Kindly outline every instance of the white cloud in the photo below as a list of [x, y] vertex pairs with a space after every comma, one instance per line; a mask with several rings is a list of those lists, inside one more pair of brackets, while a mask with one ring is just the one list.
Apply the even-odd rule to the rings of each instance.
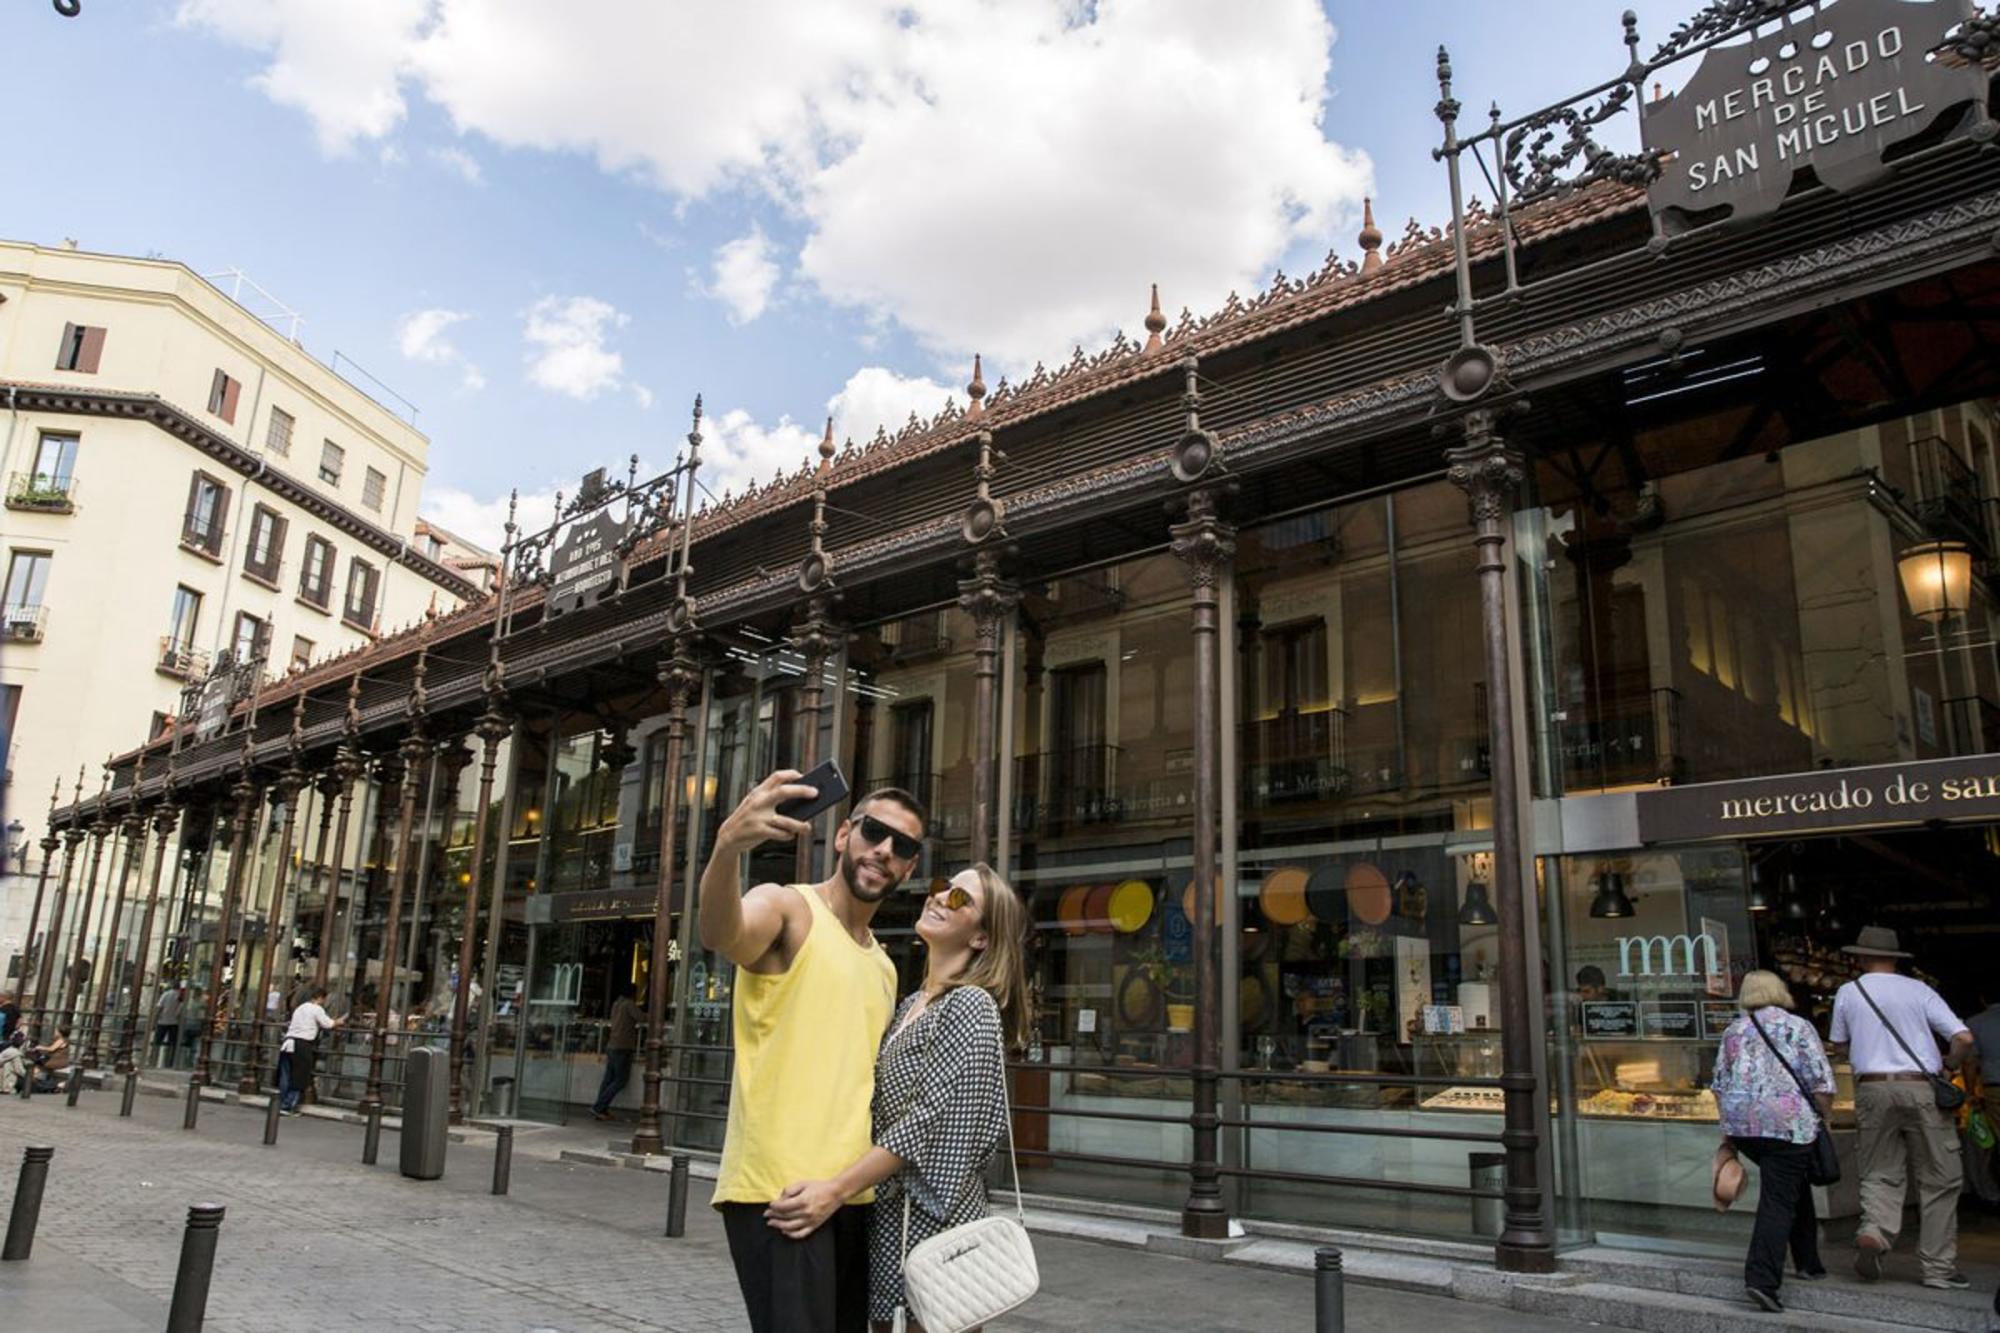
[[[498, 552], [504, 541], [509, 498], [505, 496], [483, 501], [464, 490], [451, 487], [428, 487], [425, 493], [422, 513], [424, 518], [487, 549]], [[520, 495], [516, 521], [520, 531], [535, 531], [546, 527], [554, 520], [556, 485], [551, 484], [540, 490]]]
[[735, 408], [704, 420], [700, 482], [718, 498], [727, 490], [741, 494], [752, 479], [761, 486], [769, 483], [777, 472], [794, 473], [802, 461], [815, 455], [821, 433], [806, 429], [785, 416], [773, 427], [762, 426], [745, 409]]
[[649, 410], [654, 406], [655, 396], [650, 388], [634, 383], [631, 387], [635, 401], [642, 410]]
[[828, 412], [834, 419], [835, 441], [840, 444], [851, 438], [858, 444], [866, 444], [880, 427], [892, 434], [906, 424], [912, 411], [925, 421], [936, 414], [949, 398], [956, 397], [961, 407], [968, 401], [962, 392], [924, 377], [905, 377], [878, 365], [858, 369], [827, 403]]
[[770, 200], [805, 229], [797, 271], [829, 299], [896, 322], [952, 362], [980, 349], [994, 366], [1058, 360], [1120, 326], [1137, 335], [1149, 282], [1158, 281], [1170, 307], [1214, 308], [1232, 286], [1249, 295], [1286, 256], [1344, 241], [1372, 169], [1365, 156], [1328, 141], [1322, 126], [1335, 33], [1318, 0], [1024, 0], [1002, 7], [985, 0], [825, 0], [804, 6], [773, 0], [670, 6], [639, 0], [556, 7], [537, 0], [402, 0], [335, 8], [300, 0], [183, 0], [181, 16], [271, 55], [259, 84], [275, 99], [304, 109], [330, 146], [387, 133], [402, 117], [401, 87], [412, 85], [443, 108], [459, 131], [503, 145], [588, 153], [607, 171], [636, 174], [685, 202], [723, 191]]
[[755, 228], [748, 234], [730, 241], [718, 248], [714, 257], [712, 293], [726, 305], [732, 323], [743, 324], [756, 319], [763, 313], [779, 277], [779, 268], [772, 257], [773, 247], [760, 228]]
[[396, 337], [400, 352], [406, 359], [434, 365], [455, 366], [461, 368], [461, 388], [468, 392], [476, 392], [487, 386], [485, 376], [447, 336], [450, 329], [469, 318], [468, 313], [439, 308], [414, 311], [398, 320]]
[[581, 400], [589, 400], [606, 390], [616, 389], [622, 385], [623, 356], [605, 345], [610, 332], [629, 323], [629, 317], [605, 301], [585, 296], [565, 298], [543, 297], [525, 315], [524, 338], [529, 348], [527, 359], [529, 380], [539, 387]]
[[433, 0], [371, 0], [363, 4], [329, 5], [317, 0], [182, 0], [176, 12], [177, 24], [209, 30], [235, 43], [270, 54], [270, 64], [250, 81], [275, 102], [304, 110], [312, 119], [321, 148], [330, 154], [344, 154], [359, 139], [379, 139], [401, 122], [407, 109], [399, 85]]
[[478, 160], [461, 148], [454, 146], [444, 146], [431, 149], [429, 155], [433, 161], [469, 185], [479, 185], [483, 183], [483, 171]]

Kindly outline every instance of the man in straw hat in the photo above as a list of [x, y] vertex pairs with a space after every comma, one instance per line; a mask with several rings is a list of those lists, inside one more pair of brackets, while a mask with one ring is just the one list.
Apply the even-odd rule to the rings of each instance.
[[[1932, 1084], [1945, 1067], [1956, 1067], [1974, 1049], [1971, 1033], [1929, 984], [1897, 973], [1897, 961], [1913, 956], [1900, 949], [1894, 930], [1869, 926], [1843, 951], [1860, 959], [1864, 974], [1837, 991], [1829, 1035], [1836, 1052], [1846, 1052], [1855, 1071], [1861, 1220], [1856, 1239], [1856, 1270], [1865, 1281], [1876, 1281], [1902, 1225], [1909, 1163], [1914, 1162], [1920, 1203], [1919, 1253], [1925, 1286], [1945, 1290], [1965, 1289], [1970, 1282], [1957, 1268], [1957, 1204], [1962, 1182], [1959, 1141], [1953, 1117], [1937, 1107]], [[1949, 1051], [1940, 1059], [1939, 1040], [1949, 1042]]]

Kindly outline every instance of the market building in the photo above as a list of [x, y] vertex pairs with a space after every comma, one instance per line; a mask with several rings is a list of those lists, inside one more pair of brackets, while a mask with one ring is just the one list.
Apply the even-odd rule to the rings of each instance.
[[[123, 760], [105, 809], [179, 819], [234, 856], [174, 859], [183, 892], [231, 921], [236, 898], [292, 894], [302, 957], [363, 988], [386, 952], [408, 994], [385, 1007], [471, 1026], [479, 1053], [458, 1103], [561, 1118], [588, 1102], [610, 1000], [622, 984], [647, 984], [656, 1016], [636, 1148], [716, 1146], [727, 1079], [730, 969], [695, 946], [688, 902], [718, 819], [766, 771], [837, 756], [856, 791], [894, 783], [933, 805], [921, 881], [985, 858], [1031, 898], [1038, 1029], [1014, 1083], [1023, 1171], [1042, 1192], [1176, 1207], [1189, 1235], [1218, 1235], [1232, 1216], [1494, 1240], [1502, 1268], [1545, 1271], [1561, 1248], [1593, 1241], [1682, 1250], [1738, 1243], [1749, 1221], [1708, 1207], [1715, 1039], [1744, 970], [1777, 969], [1816, 1015], [1848, 972], [1838, 950], [1861, 924], [1891, 925], [1961, 1011], [1989, 981], [2000, 820], [2000, 654], [1995, 654], [2000, 175], [1985, 65], [1996, 22], [1954, 3], [1711, 4], [1645, 59], [1635, 31], [1608, 84], [1523, 120], [1463, 116], [1441, 52], [1443, 148], [1457, 213], [1447, 228], [1361, 233], [1362, 257], [1171, 324], [1155, 298], [1144, 336], [989, 389], [976, 363], [964, 406], [865, 445], [823, 440], [818, 459], [747, 494], [695, 507], [701, 418], [676, 470], [650, 483], [593, 478], [551, 531], [516, 535], [499, 595], [239, 700], [225, 736], [164, 739]], [[323, 933], [315, 856], [248, 856], [267, 817], [283, 850], [373, 788], [377, 830], [354, 932]], [[822, 873], [830, 826], [809, 846], [750, 857], [757, 880]], [[912, 979], [914, 896], [884, 906], [877, 931]], [[1642, 121], [1643, 148], [1600, 147], [1619, 115]], [[1835, 1118], [1851, 1154], [1852, 1086], [1844, 1072]], [[1996, 1241], [1967, 1218], [1967, 1252]]]

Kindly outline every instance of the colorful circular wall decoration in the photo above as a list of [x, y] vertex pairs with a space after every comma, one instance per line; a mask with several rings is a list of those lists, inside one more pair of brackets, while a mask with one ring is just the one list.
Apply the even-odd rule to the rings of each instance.
[[1275, 926], [1290, 926], [1299, 924], [1308, 918], [1307, 895], [1308, 873], [1303, 867], [1283, 866], [1272, 870], [1265, 876], [1259, 892], [1259, 905], [1266, 920]]
[[1140, 880], [1127, 880], [1117, 885], [1110, 896], [1109, 915], [1113, 930], [1122, 934], [1132, 934], [1142, 929], [1152, 917], [1155, 901], [1153, 888], [1148, 882]]
[[1345, 876], [1345, 885], [1350, 912], [1356, 920], [1369, 925], [1379, 925], [1386, 921], [1393, 911], [1393, 899], [1388, 880], [1380, 868], [1368, 863], [1360, 863], [1351, 868]]

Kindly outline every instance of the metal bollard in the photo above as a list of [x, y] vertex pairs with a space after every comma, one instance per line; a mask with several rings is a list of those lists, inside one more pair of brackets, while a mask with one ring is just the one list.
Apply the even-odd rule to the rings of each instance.
[[275, 1145], [278, 1140], [281, 1099], [275, 1091], [270, 1097], [267, 1106], [264, 1129], [263, 1142], [266, 1146]]
[[200, 1105], [200, 1085], [191, 1080], [188, 1088], [183, 1126], [184, 1130], [193, 1131], [196, 1127]]
[[670, 1238], [678, 1238], [684, 1234], [690, 1171], [690, 1157], [685, 1154], [673, 1154], [671, 1162], [668, 1207], [664, 1235]]
[[138, 1087], [138, 1075], [136, 1071], [126, 1073], [119, 1114], [123, 1118], [130, 1118], [133, 1113]]
[[189, 1207], [166, 1333], [199, 1333], [203, 1326], [218, 1239], [218, 1231], [226, 1210], [221, 1205], [203, 1204]]
[[52, 1146], [29, 1146], [25, 1148], [4, 1245], [0, 1250], [0, 1261], [24, 1261], [29, 1259], [35, 1234], [50, 1161], [54, 1150]]
[[513, 1127], [509, 1125], [500, 1125], [497, 1130], [491, 1189], [492, 1195], [505, 1195], [509, 1192], [511, 1172], [511, 1158], [513, 1143]]
[[83, 1086], [83, 1072], [81, 1066], [72, 1067], [70, 1076], [66, 1086], [66, 1105], [73, 1108], [77, 1106]]
[[378, 1160], [382, 1123], [382, 1110], [377, 1107], [371, 1109], [367, 1115], [362, 1162], [367, 1165], [376, 1165]]
[[1344, 1282], [1342, 1252], [1336, 1247], [1322, 1247], [1315, 1250], [1315, 1318], [1314, 1333], [1344, 1333]]

